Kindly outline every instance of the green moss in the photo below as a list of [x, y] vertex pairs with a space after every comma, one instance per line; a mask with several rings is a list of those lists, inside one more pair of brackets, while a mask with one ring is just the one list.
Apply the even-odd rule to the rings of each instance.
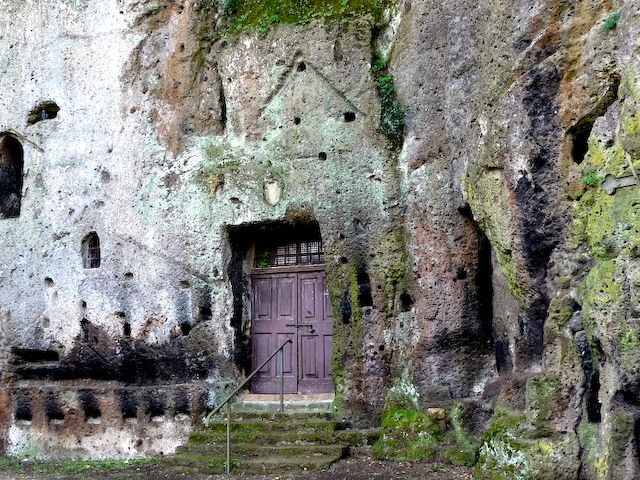
[[[640, 248], [640, 203], [636, 191], [628, 189], [619, 190], [615, 195], [607, 195], [602, 189], [590, 196], [583, 203], [586, 213], [584, 220], [584, 229], [590, 252], [594, 256], [602, 259], [615, 257], [625, 250], [629, 251]], [[588, 201], [593, 204], [585, 203]]]
[[581, 445], [586, 454], [583, 458], [585, 458], [585, 466], [588, 471], [595, 471], [596, 461], [601, 454], [601, 448], [599, 440], [599, 435], [597, 425], [584, 420], [580, 425], [579, 432], [579, 437]]
[[603, 445], [596, 425], [583, 421], [579, 429], [580, 441], [585, 453], [584, 460], [585, 478], [595, 478], [599, 480], [604, 480], [608, 478], [626, 478], [625, 472], [621, 471], [624, 467], [625, 450], [629, 442], [634, 442], [633, 431], [633, 418], [627, 414], [615, 415], [612, 420], [611, 433], [605, 446]]
[[[539, 438], [539, 429], [524, 416], [498, 408], [491, 425], [483, 435], [479, 458], [474, 474], [474, 480], [556, 480], [560, 478], [577, 478], [578, 472], [580, 447], [577, 437], [570, 435], [563, 439], [553, 437]], [[537, 382], [547, 383], [546, 379]]]
[[471, 467], [475, 465], [477, 460], [477, 448], [470, 446], [459, 446], [445, 451], [444, 455], [454, 466], [459, 467]]
[[552, 322], [559, 327], [563, 328], [571, 317], [574, 310], [574, 299], [568, 294], [556, 297], [551, 300], [548, 310], [548, 321]]
[[[229, 32], [235, 34], [250, 29], [258, 29], [261, 34], [266, 33], [271, 26], [282, 23], [307, 25], [311, 20], [321, 19], [328, 21], [339, 19], [354, 15], [371, 15], [374, 21], [380, 19], [385, 9], [393, 3], [391, 0], [227, 0], [224, 6], [226, 15], [231, 21]], [[215, 4], [218, 0], [204, 0], [202, 4]]]
[[438, 423], [423, 412], [404, 410], [389, 410], [383, 415], [381, 436], [372, 449], [372, 453], [376, 458], [416, 461], [432, 460], [435, 456], [438, 444], [442, 437], [441, 429]]
[[445, 419], [437, 420], [422, 412], [412, 409], [392, 408], [393, 406], [412, 405], [411, 395], [398, 395], [388, 397], [383, 415], [381, 435], [371, 451], [377, 458], [414, 461], [427, 460], [449, 461], [456, 466], [473, 466], [476, 462], [479, 444], [479, 440], [468, 432], [467, 425], [470, 412], [468, 406], [461, 404], [455, 405], [447, 414]]
[[539, 437], [548, 436], [552, 433], [550, 422], [558, 388], [560, 383], [559, 377], [555, 376], [546, 375], [534, 377], [528, 380], [526, 384], [526, 412], [528, 420], [536, 427], [535, 436]]
[[189, 443], [192, 444], [196, 444], [205, 443], [208, 439], [209, 437], [210, 436], [204, 433], [194, 433], [190, 435], [189, 439]]
[[502, 409], [496, 409], [491, 425], [483, 434], [479, 457], [474, 473], [474, 478], [480, 479], [505, 480], [522, 479], [522, 474], [528, 465], [527, 456], [525, 452], [525, 438], [534, 428], [526, 419], [525, 415], [513, 415]]
[[375, 256], [372, 262], [370, 275], [377, 281], [381, 281], [384, 291], [385, 305], [389, 312], [395, 309], [398, 295], [409, 288], [410, 283], [409, 274], [407, 267], [409, 265], [404, 236], [404, 230], [399, 227], [391, 230], [377, 240], [374, 246]]
[[[597, 342], [596, 332], [604, 328], [603, 321], [610, 322], [607, 318], [614, 319], [614, 323], [619, 323], [625, 319], [625, 297], [623, 293], [623, 287], [618, 282], [625, 279], [619, 271], [616, 261], [612, 260], [606, 260], [600, 262], [590, 270], [580, 289], [580, 295], [583, 308], [583, 321], [586, 334], [592, 346]], [[598, 360], [598, 349], [593, 349], [594, 360]], [[606, 312], [606, 316], [602, 315]]]
[[410, 375], [409, 368], [405, 367], [399, 375], [395, 379], [395, 383], [388, 391], [385, 401], [384, 412], [388, 412], [398, 410], [417, 411], [419, 408], [419, 395], [412, 381], [409, 380]]

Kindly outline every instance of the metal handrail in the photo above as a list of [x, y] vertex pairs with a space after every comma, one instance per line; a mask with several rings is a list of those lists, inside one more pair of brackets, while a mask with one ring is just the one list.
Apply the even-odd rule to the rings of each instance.
[[209, 426], [212, 416], [218, 412], [225, 405], [227, 405], [227, 457], [225, 469], [226, 473], [230, 474], [230, 446], [231, 416], [230, 401], [256, 374], [279, 352], [281, 353], [280, 362], [280, 412], [284, 412], [284, 403], [283, 360], [283, 349], [288, 343], [293, 343], [291, 339], [288, 339], [277, 349], [258, 367], [220, 404], [205, 417], [204, 422], [206, 426]]

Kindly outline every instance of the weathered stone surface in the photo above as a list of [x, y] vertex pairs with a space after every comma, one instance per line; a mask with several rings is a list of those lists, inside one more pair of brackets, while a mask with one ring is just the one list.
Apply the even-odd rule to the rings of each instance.
[[[0, 15], [0, 279], [0, 451], [39, 456], [139, 456], [175, 450], [204, 409], [212, 406], [251, 367], [251, 268], [260, 238], [298, 229], [319, 229], [324, 245], [328, 286], [334, 321], [332, 370], [339, 414], [359, 424], [379, 425], [384, 411], [448, 410], [464, 399], [466, 428], [483, 437], [478, 478], [631, 478], [638, 476], [639, 340], [638, 189], [631, 186], [607, 192], [597, 186], [606, 176], [633, 177], [639, 168], [638, 8], [634, 1], [429, 1], [311, 2], [287, 13], [268, 2], [237, 5], [199, 0], [8, 1]], [[388, 126], [405, 118], [401, 135], [380, 131], [381, 116]], [[100, 260], [86, 258], [92, 238], [99, 238]]]

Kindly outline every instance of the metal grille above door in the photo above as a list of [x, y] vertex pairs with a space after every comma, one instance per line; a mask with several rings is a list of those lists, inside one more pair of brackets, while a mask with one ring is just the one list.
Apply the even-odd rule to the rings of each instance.
[[254, 268], [263, 268], [306, 265], [318, 265], [326, 263], [321, 240], [300, 240], [302, 241], [289, 242], [278, 245], [260, 248], [257, 251], [254, 263]]

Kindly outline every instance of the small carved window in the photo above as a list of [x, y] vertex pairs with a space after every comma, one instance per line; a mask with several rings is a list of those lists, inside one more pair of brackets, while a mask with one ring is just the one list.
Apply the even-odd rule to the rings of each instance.
[[100, 246], [100, 242], [98, 236], [94, 231], [83, 238], [82, 246], [83, 268], [99, 268], [101, 263]]
[[0, 138], [0, 218], [15, 218], [20, 216], [22, 190], [23, 182], [23, 148], [19, 141], [11, 135], [6, 135]]

